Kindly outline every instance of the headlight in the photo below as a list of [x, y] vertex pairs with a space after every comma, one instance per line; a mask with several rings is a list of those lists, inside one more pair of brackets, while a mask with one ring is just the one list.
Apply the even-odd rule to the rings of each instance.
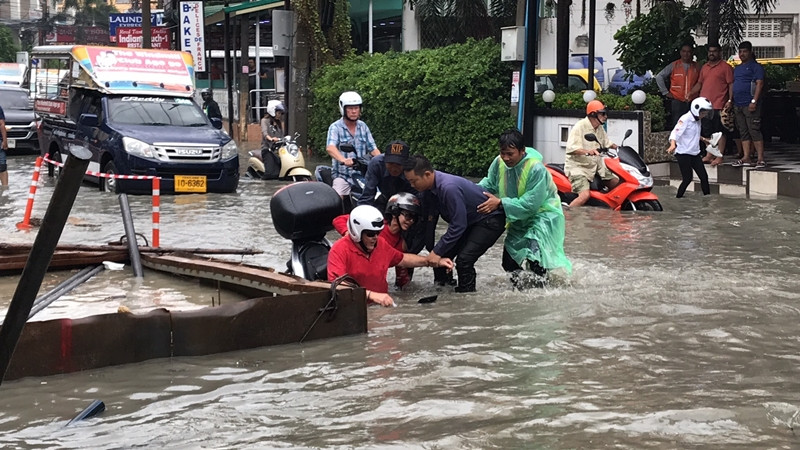
[[287, 152], [296, 158], [298, 155], [298, 146], [295, 144], [288, 144], [286, 147]]
[[127, 137], [122, 138], [125, 151], [132, 155], [141, 156], [147, 158], [155, 159], [156, 158], [154, 149], [151, 145], [133, 138]]
[[639, 184], [638, 188], [642, 189], [645, 188], [651, 188], [653, 185], [653, 180], [652, 176], [645, 176], [634, 167], [624, 163], [620, 163], [621, 167], [624, 169], [636, 178]]
[[234, 140], [230, 140], [229, 142], [222, 147], [221, 159], [230, 159], [238, 155], [238, 148]]

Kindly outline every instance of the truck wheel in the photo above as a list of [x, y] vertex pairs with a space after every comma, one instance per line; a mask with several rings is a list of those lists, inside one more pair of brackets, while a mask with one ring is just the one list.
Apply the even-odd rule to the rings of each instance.
[[[116, 193], [117, 191], [117, 179], [112, 177], [103, 177], [100, 183], [100, 187], [101, 191]], [[116, 175], [117, 171], [113, 161], [109, 161], [103, 169], [103, 172], [110, 175]]]

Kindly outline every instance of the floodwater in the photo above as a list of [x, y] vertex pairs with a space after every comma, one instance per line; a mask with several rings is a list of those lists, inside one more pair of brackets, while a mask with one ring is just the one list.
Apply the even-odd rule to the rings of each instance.
[[[525, 292], [513, 291], [500, 268], [501, 246], [497, 245], [479, 261], [478, 293], [465, 295], [443, 290], [435, 304], [421, 305], [414, 301], [432, 291], [430, 270], [420, 269], [408, 291], [397, 293], [398, 308], [370, 308], [369, 334], [202, 357], [167, 359], [46, 378], [9, 381], [0, 385], [0, 446], [10, 448], [455, 448], [798, 448], [800, 439], [793, 429], [800, 426], [800, 355], [800, 201], [794, 199], [760, 200], [693, 193], [675, 200], [675, 188], [657, 187], [664, 213], [618, 213], [592, 207], [567, 211], [567, 252], [574, 264], [573, 276], [553, 287]], [[259, 248], [264, 254], [233, 258], [283, 268], [290, 246], [273, 231], [268, 212], [269, 195], [281, 184], [243, 181], [236, 195], [162, 197], [162, 246]], [[52, 305], [41, 315], [79, 312], [80, 296], [105, 312], [127, 302], [178, 307], [201, 305], [213, 294], [195, 286], [161, 286], [147, 274], [139, 284], [126, 279], [124, 271], [104, 274]], [[117, 198], [85, 185], [81, 190], [61, 243], [100, 243], [118, 239], [123, 233]], [[33, 159], [15, 158], [10, 161], [12, 189], [0, 193], [0, 230], [4, 242], [31, 242], [34, 236], [16, 231], [14, 224], [22, 219]], [[138, 232], [149, 236], [149, 198], [130, 197]], [[107, 411], [66, 429], [66, 422], [95, 399], [104, 400]], [[33, 216], [42, 215], [53, 184], [46, 180], [38, 195]], [[0, 280], [0, 305], [6, 305], [16, 284]]]

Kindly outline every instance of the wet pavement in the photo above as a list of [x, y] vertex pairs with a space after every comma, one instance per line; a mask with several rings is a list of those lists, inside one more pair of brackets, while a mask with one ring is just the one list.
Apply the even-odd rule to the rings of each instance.
[[[567, 210], [566, 248], [575, 272], [547, 289], [514, 291], [500, 266], [502, 247], [496, 244], [478, 263], [478, 293], [463, 295], [444, 288], [434, 304], [419, 305], [416, 300], [435, 291], [429, 269], [418, 270], [408, 290], [396, 293], [398, 308], [369, 308], [369, 335], [192, 358], [173, 358], [54, 377], [4, 382], [0, 388], [0, 446], [11, 448], [125, 448], [129, 447], [226, 448], [688, 448], [796, 448], [800, 443], [794, 431], [800, 419], [799, 382], [797, 374], [800, 310], [800, 200], [783, 197], [766, 200], [727, 195], [705, 196], [692, 192], [676, 200], [674, 187], [657, 186], [664, 213], [615, 212], [597, 208]], [[289, 256], [289, 243], [274, 233], [267, 207], [272, 193], [285, 183], [243, 180], [237, 193], [162, 197], [162, 246], [257, 247], [265, 253], [236, 259], [282, 268]], [[48, 308], [39, 320], [94, 308], [104, 311], [131, 302], [141, 307], [202, 305], [206, 288], [191, 285], [177, 286], [145, 274], [145, 290], [125, 278], [125, 271], [94, 280]], [[84, 185], [61, 240], [66, 243], [103, 243], [123, 235], [116, 197]], [[0, 231], [3, 242], [31, 242], [34, 236], [17, 231], [14, 224], [22, 218], [33, 158], [11, 160], [12, 188], [0, 193]], [[66, 422], [96, 398], [105, 401], [108, 410], [98, 417], [65, 429]], [[138, 232], [148, 235], [150, 205], [147, 196], [130, 198]], [[45, 179], [33, 211], [41, 216], [53, 184]], [[0, 282], [0, 305], [7, 304], [14, 278]]]

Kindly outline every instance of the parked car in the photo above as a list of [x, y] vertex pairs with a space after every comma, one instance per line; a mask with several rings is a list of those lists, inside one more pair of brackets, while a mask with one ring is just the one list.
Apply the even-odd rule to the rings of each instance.
[[[540, 94], [549, 89], [554, 89], [556, 78], [557, 69], [535, 69], [535, 93]], [[568, 89], [575, 91], [584, 91], [589, 89], [588, 76], [588, 69], [568, 69]], [[599, 93], [602, 89], [597, 79], [598, 78], [594, 78], [594, 90]], [[599, 72], [595, 69], [595, 73]]]
[[32, 101], [27, 90], [12, 85], [0, 85], [0, 105], [4, 110], [8, 141], [8, 154], [39, 154], [39, 144], [37, 132], [38, 118], [34, 111]]
[[608, 86], [609, 89], [614, 88], [618, 89], [620, 95], [627, 95], [633, 92], [634, 90], [639, 89], [651, 79], [653, 78], [652, 72], [648, 71], [642, 76], [634, 74], [630, 74], [623, 69], [618, 69], [613, 75]]

